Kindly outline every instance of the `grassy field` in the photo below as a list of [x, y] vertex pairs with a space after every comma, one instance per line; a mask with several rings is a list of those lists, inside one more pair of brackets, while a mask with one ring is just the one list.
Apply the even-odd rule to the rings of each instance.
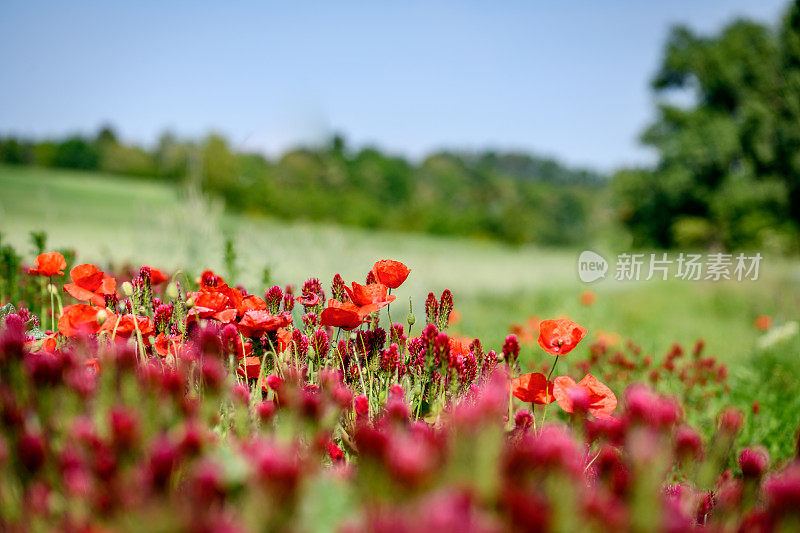
[[[376, 258], [397, 258], [414, 269], [408, 283], [397, 292], [399, 302], [393, 306], [393, 318], [405, 317], [408, 297], [412, 296], [418, 319], [427, 290], [452, 289], [462, 320], [455, 328], [464, 334], [478, 336], [497, 348], [512, 322], [523, 322], [528, 316], [549, 317], [567, 314], [593, 331], [604, 330], [635, 339], [647, 351], [664, 352], [674, 340], [689, 343], [704, 337], [710, 352], [732, 362], [752, 354], [758, 333], [753, 326], [754, 317], [763, 313], [775, 316], [777, 322], [797, 319], [800, 299], [800, 264], [770, 256], [763, 261], [760, 280], [753, 282], [616, 282], [607, 279], [591, 286], [598, 299], [592, 307], [581, 306], [578, 295], [589, 287], [577, 279], [576, 262], [580, 250], [511, 247], [497, 243], [388, 232], [378, 232], [299, 222], [287, 222], [229, 214], [219, 204], [165, 183], [70, 171], [0, 166], [0, 231], [5, 242], [11, 242], [32, 260], [28, 232], [41, 229], [48, 233], [50, 247], [72, 247], [78, 251], [80, 260], [102, 263], [129, 261], [171, 268], [186, 267], [193, 271], [206, 266], [223, 271], [223, 244], [226, 237], [236, 242], [238, 279], [256, 294], [262, 292], [262, 270], [268, 266], [273, 284], [301, 283], [309, 276], [319, 276], [326, 284], [337, 271], [347, 278], [361, 281]], [[535, 348], [528, 351], [541, 357]]]

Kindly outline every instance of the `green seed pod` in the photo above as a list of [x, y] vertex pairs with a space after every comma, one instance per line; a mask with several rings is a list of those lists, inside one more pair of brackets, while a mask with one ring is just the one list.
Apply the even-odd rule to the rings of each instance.
[[131, 283], [126, 281], [121, 286], [121, 290], [123, 294], [127, 297], [130, 297], [133, 293], [133, 287]]
[[178, 298], [179, 294], [179, 290], [177, 285], [174, 281], [173, 283], [169, 283], [166, 289], [166, 295], [169, 299], [174, 300]]

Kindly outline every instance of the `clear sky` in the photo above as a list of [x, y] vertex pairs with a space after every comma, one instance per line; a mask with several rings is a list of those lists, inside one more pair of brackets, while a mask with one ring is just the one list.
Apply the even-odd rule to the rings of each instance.
[[291, 145], [319, 141], [335, 131], [344, 133], [351, 145], [371, 144], [415, 158], [438, 148], [477, 149], [522, 149], [605, 170], [651, 158], [637, 143], [637, 135], [653, 116], [653, 97], [648, 88], [670, 26], [677, 21], [709, 33], [740, 15], [775, 24], [787, 4], [786, 0], [555, 0], [302, 2], [186, 1], [93, 2], [4, 0], [0, 6], [0, 134], [55, 135], [71, 132], [94, 132], [101, 123], [111, 122], [125, 140], [148, 143], [167, 127], [180, 135], [199, 136], [213, 129], [227, 135], [234, 145], [274, 153]]

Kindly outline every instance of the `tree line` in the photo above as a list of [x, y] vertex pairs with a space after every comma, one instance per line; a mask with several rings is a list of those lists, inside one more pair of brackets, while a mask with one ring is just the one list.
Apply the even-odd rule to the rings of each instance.
[[606, 182], [603, 176], [590, 170], [569, 168], [552, 159], [521, 153], [483, 152], [479, 153], [437, 152], [417, 162], [372, 148], [350, 149], [342, 136], [335, 136], [324, 146], [297, 148], [271, 159], [259, 153], [234, 151], [224, 137], [213, 133], [198, 141], [181, 140], [167, 133], [150, 149], [121, 142], [111, 127], [104, 127], [94, 136], [75, 135], [53, 140], [27, 140], [14, 137], [0, 138], [0, 162], [107, 172], [124, 175], [176, 181], [195, 179], [206, 192], [223, 197], [229, 210], [292, 219], [326, 221], [363, 227], [498, 239], [511, 243], [570, 244], [585, 243], [596, 234], [594, 197]]

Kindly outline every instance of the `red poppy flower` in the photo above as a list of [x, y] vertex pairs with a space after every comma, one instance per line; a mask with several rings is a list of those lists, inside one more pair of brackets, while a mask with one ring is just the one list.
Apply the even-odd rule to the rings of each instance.
[[170, 278], [161, 271], [149, 265], [150, 271], [150, 282], [152, 286], [156, 286], [162, 284]]
[[242, 334], [247, 337], [254, 337], [270, 331], [274, 331], [279, 328], [289, 326], [292, 322], [292, 317], [290, 313], [286, 312], [276, 315], [271, 315], [267, 310], [252, 310], [245, 312], [239, 323], [239, 328]]
[[166, 335], [162, 332], [157, 335], [154, 345], [155, 350], [160, 356], [165, 357], [169, 354], [177, 358], [181, 347], [181, 335]]
[[255, 295], [248, 295], [243, 298], [237, 310], [238, 315], [240, 316], [244, 315], [245, 312], [253, 310], [267, 310], [267, 306], [264, 300], [259, 297]]
[[126, 340], [132, 336], [136, 335], [137, 327], [145, 344], [149, 344], [149, 336], [153, 334], [155, 330], [152, 322], [147, 316], [139, 316], [131, 314], [127, 314], [120, 316], [113, 315], [107, 318], [100, 329], [100, 331], [106, 331], [110, 338], [112, 335], [116, 339]]
[[373, 283], [362, 285], [352, 281], [352, 288], [345, 286], [345, 290], [350, 298], [351, 302], [360, 308], [360, 313], [365, 316], [387, 305], [397, 298], [393, 295], [388, 295], [388, 290], [387, 286], [380, 283]]
[[283, 353], [288, 347], [292, 340], [292, 332], [285, 328], [279, 328], [277, 331], [277, 341], [278, 345], [277, 347], [278, 353]]
[[84, 304], [76, 304], [64, 307], [63, 312], [58, 321], [58, 331], [63, 335], [67, 337], [72, 337], [79, 334], [94, 334], [98, 332], [101, 326], [98, 322], [98, 318], [101, 308]]
[[42, 344], [42, 351], [52, 352], [51, 353], [55, 351], [57, 347], [57, 343], [56, 339], [51, 336], [47, 336]]
[[581, 381], [576, 384], [574, 380], [567, 376], [560, 376], [554, 380], [553, 389], [553, 394], [556, 401], [563, 410], [570, 413], [573, 413], [573, 400], [571, 394], [571, 390], [575, 388], [583, 389], [587, 396], [588, 400], [588, 411], [597, 418], [607, 417], [613, 412], [617, 405], [617, 399], [612, 390], [588, 373]]
[[319, 295], [315, 293], [311, 293], [311, 294], [300, 296], [296, 298], [296, 301], [306, 307], [311, 307], [316, 305], [319, 303], [320, 299]]
[[373, 272], [380, 283], [390, 288], [395, 289], [399, 287], [407, 278], [411, 270], [406, 267], [403, 263], [392, 260], [381, 260], [376, 262], [373, 268]]
[[203, 318], [211, 318], [224, 323], [229, 323], [235, 320], [237, 313], [237, 309], [230, 307], [230, 300], [227, 295], [221, 292], [211, 291], [197, 291], [188, 295], [194, 300], [194, 304], [189, 313], [190, 320], [194, 320], [198, 317]]
[[547, 352], [555, 356], [565, 355], [577, 346], [577, 344], [587, 335], [587, 330], [573, 321], [566, 319], [559, 319], [555, 320], [544, 320], [539, 323], [539, 336], [538, 341], [540, 346]]
[[554, 388], [554, 383], [547, 380], [546, 376], [541, 373], [528, 373], [515, 378], [512, 382], [512, 391], [514, 395], [522, 401], [542, 405], [551, 404], [554, 400], [553, 392]]
[[347, 330], [351, 330], [359, 326], [362, 322], [365, 315], [361, 315], [360, 308], [351, 302], [343, 303], [331, 298], [328, 303], [328, 307], [323, 310], [320, 317], [320, 321], [321, 325], [342, 328]]
[[257, 379], [259, 375], [261, 367], [261, 358], [254, 356], [245, 357], [238, 367], [237, 371], [239, 375], [248, 379]]
[[40, 254], [37, 256], [34, 262], [34, 267], [27, 272], [32, 275], [40, 275], [48, 277], [64, 274], [64, 270], [67, 265], [64, 257], [61, 253], [53, 251]]
[[458, 355], [465, 356], [469, 354], [469, 347], [472, 342], [472, 339], [465, 337], [454, 336], [449, 338], [449, 349], [451, 356]]
[[32, 352], [42, 351], [43, 352], [52, 353], [56, 351], [57, 347], [57, 341], [53, 335], [37, 340], [30, 340], [25, 342], [25, 346]]
[[[235, 320], [237, 316], [242, 315], [250, 309], [245, 307], [244, 296], [240, 290], [232, 288], [225, 284], [221, 277], [217, 276], [210, 271], [205, 271], [201, 278], [201, 287], [199, 291], [189, 294], [195, 305], [188, 315], [191, 321], [198, 317], [214, 319], [224, 323], [229, 323]], [[251, 299], [250, 303], [254, 308], [258, 308], [258, 303]]]
[[88, 301], [99, 306], [105, 307], [105, 296], [109, 296], [114, 294], [116, 289], [116, 282], [114, 278], [106, 275], [94, 265], [88, 264], [82, 264], [72, 268], [70, 272], [70, 276], [73, 282], [64, 285], [64, 290], [76, 299], [83, 301]]

